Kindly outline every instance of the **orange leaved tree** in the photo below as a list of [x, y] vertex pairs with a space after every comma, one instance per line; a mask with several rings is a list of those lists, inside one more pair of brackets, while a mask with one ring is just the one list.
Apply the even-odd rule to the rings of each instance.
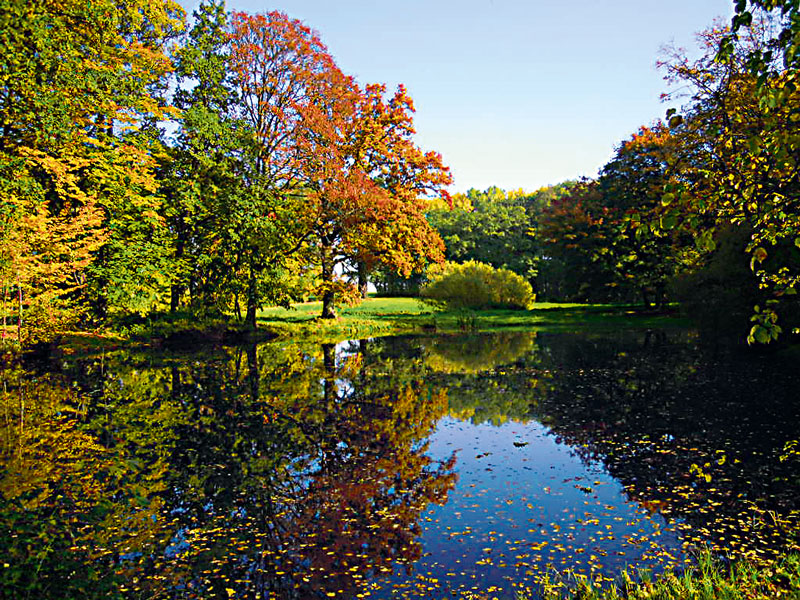
[[354, 289], [336, 278], [336, 266], [348, 262], [370, 267], [379, 264], [389, 267], [406, 276], [416, 269], [421, 270], [429, 261], [442, 262], [444, 246], [438, 234], [428, 223], [424, 215], [426, 194], [439, 194], [449, 199], [445, 187], [453, 181], [438, 152], [422, 152], [413, 142], [413, 102], [402, 86], [387, 101], [385, 85], [369, 85], [363, 90], [351, 79], [333, 67], [328, 73], [328, 81], [318, 102], [309, 105], [304, 115], [308, 125], [308, 136], [302, 140], [305, 157], [303, 174], [311, 209], [306, 215], [309, 229], [313, 232], [312, 258], [320, 268], [321, 282], [319, 293], [323, 301], [322, 318], [334, 318], [337, 295], [352, 294]]

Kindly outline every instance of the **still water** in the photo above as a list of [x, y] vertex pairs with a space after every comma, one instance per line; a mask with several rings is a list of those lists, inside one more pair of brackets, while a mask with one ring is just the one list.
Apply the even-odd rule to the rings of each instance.
[[789, 443], [800, 436], [800, 374], [793, 364], [767, 356], [741, 355], [700, 344], [690, 331], [646, 331], [559, 333], [505, 332], [493, 334], [414, 336], [353, 341], [332, 345], [277, 343], [185, 353], [103, 352], [88, 358], [66, 356], [46, 365], [4, 370], [0, 488], [0, 581], [4, 597], [261, 598], [513, 597], [521, 590], [534, 596], [539, 578], [568, 568], [597, 580], [612, 580], [624, 567], [679, 568], [691, 560], [694, 549], [709, 546], [724, 555], [767, 557], [784, 548], [800, 507], [800, 461]]

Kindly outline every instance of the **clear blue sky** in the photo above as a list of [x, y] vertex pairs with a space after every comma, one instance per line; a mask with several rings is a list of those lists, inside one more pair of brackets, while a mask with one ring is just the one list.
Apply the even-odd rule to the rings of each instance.
[[[610, 157], [615, 145], [638, 129], [664, 115], [666, 108], [658, 97], [667, 88], [655, 66], [661, 46], [673, 42], [681, 47], [693, 48], [694, 34], [712, 24], [716, 17], [728, 22], [732, 13], [733, 0], [403, 0], [283, 0], [275, 4], [259, 0], [228, 0], [228, 9], [250, 12], [283, 11], [318, 31], [342, 70], [364, 83], [405, 84], [416, 105], [417, 142], [423, 149], [439, 151], [454, 173], [453, 192], [496, 185], [503, 188], [533, 190], [544, 185], [582, 176], [593, 177]], [[198, 1], [180, 0], [190, 14]]]

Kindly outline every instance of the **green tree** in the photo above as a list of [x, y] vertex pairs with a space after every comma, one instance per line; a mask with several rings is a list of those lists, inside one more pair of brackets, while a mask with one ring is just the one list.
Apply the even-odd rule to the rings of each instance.
[[[143, 248], [135, 243], [125, 246], [120, 243], [121, 231], [158, 225], [152, 192], [152, 150], [140, 133], [166, 112], [155, 94], [171, 65], [163, 50], [183, 21], [183, 10], [172, 1], [146, 2], [131, 0], [121, 4], [101, 1], [90, 5], [78, 2], [32, 4], [14, 0], [6, 3], [0, 17], [0, 90], [3, 135], [0, 139], [0, 204], [5, 226], [0, 232], [6, 252], [3, 261], [6, 281], [16, 280], [21, 308], [29, 309], [38, 295], [46, 304], [58, 299], [52, 310], [89, 296], [100, 280], [94, 267], [114, 261], [127, 267], [130, 280], [148, 264], [140, 253], [137, 266], [123, 260], [122, 251], [132, 253]], [[14, 240], [29, 239], [32, 244], [17, 244]], [[46, 240], [39, 239], [39, 231], [47, 232]], [[125, 289], [120, 286], [112, 286], [111, 292]]]
[[645, 222], [660, 203], [667, 180], [672, 148], [669, 132], [661, 123], [651, 128], [643, 127], [629, 139], [619, 145], [613, 158], [601, 169], [597, 182], [603, 206], [609, 210], [605, 219], [609, 226], [607, 247], [616, 285], [629, 299], [638, 296], [646, 307], [653, 303], [658, 308], [666, 299], [668, 286], [678, 268], [678, 256], [680, 241], [674, 233], [655, 230], [642, 225], [642, 214]]
[[170, 233], [171, 269], [170, 310], [176, 311], [188, 291], [192, 307], [198, 309], [225, 309], [231, 307], [231, 296], [238, 297], [235, 247], [230, 240], [236, 236], [230, 217], [239, 194], [240, 180], [237, 173], [236, 154], [242, 143], [240, 136], [242, 128], [233, 116], [237, 101], [228, 64], [229, 56], [228, 19], [223, 1], [202, 3], [194, 14], [194, 24], [186, 40], [176, 53], [177, 90], [174, 105], [182, 111], [175, 142], [165, 156], [161, 171], [162, 188], [165, 195], [164, 214]]
[[538, 260], [535, 238], [535, 225], [528, 214], [526, 206], [532, 199], [522, 191], [508, 192], [492, 186], [483, 192], [471, 188], [466, 194], [456, 194], [453, 198], [453, 207], [444, 206], [427, 211], [428, 218], [431, 224], [440, 234], [445, 242], [447, 261], [459, 262], [473, 260], [489, 264], [496, 268], [507, 269], [523, 277], [533, 284], [536, 279]]

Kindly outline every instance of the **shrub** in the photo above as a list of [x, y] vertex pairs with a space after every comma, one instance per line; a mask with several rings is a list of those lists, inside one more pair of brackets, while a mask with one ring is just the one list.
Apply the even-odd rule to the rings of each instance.
[[453, 309], [474, 309], [497, 308], [528, 309], [536, 301], [531, 286], [524, 278], [506, 269], [495, 269], [490, 265], [474, 261], [469, 261], [462, 264], [448, 262], [438, 265], [432, 265], [428, 271], [428, 282], [420, 291], [423, 301], [435, 306]]

